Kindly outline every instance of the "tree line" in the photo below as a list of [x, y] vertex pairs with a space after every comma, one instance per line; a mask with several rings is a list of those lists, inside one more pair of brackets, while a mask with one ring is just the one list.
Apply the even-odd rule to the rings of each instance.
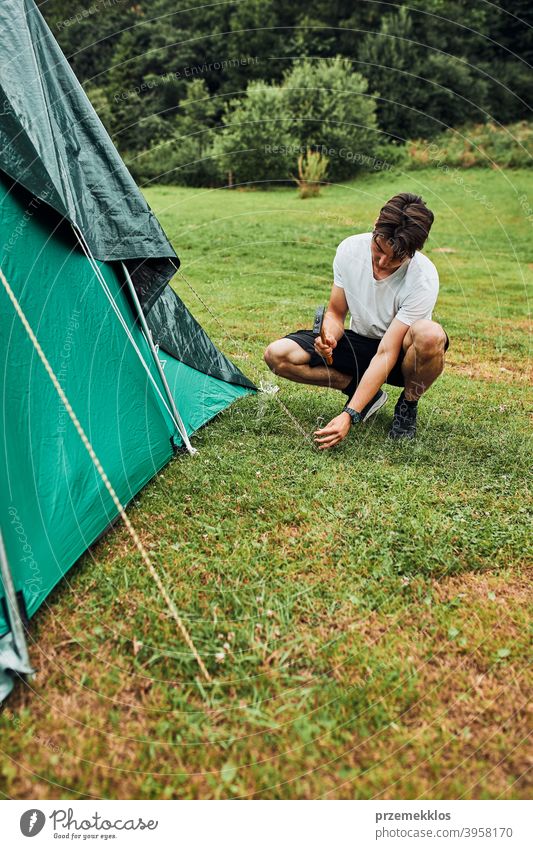
[[531, 4], [526, 0], [487, 3], [480, 0], [427, 0], [417, 8], [405, 2], [385, 3], [362, 0], [246, 0], [209, 3], [187, 0], [181, 10], [170, 0], [133, 3], [120, 0], [87, 0], [83, 3], [48, 0], [40, 8], [116, 144], [138, 178], [211, 185], [225, 175], [238, 182], [288, 180], [300, 152], [308, 148], [323, 150], [330, 161], [329, 177], [341, 180], [381, 161], [394, 162], [408, 139], [434, 139], [451, 127], [485, 123], [504, 124], [529, 119], [530, 65], [533, 60]]

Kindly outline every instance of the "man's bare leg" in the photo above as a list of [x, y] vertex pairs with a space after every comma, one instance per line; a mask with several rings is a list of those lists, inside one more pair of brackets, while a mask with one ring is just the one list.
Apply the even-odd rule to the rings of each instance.
[[405, 381], [404, 395], [407, 401], [412, 402], [417, 401], [438, 377], [444, 369], [444, 363], [446, 336], [445, 332], [439, 324], [431, 320], [419, 320], [412, 325], [405, 336], [403, 346], [405, 354], [402, 364], [402, 371]]
[[404, 358], [402, 364], [402, 371], [404, 378], [404, 389], [397, 402], [389, 435], [391, 439], [412, 439], [416, 436], [417, 422], [417, 403], [420, 398], [443, 371], [446, 339], [446, 333], [439, 324], [430, 320], [420, 320], [411, 326], [404, 339]]
[[352, 380], [352, 376], [340, 372], [328, 366], [319, 366], [313, 367], [309, 366], [310, 355], [293, 340], [284, 338], [271, 343], [265, 350], [264, 357], [266, 363], [273, 373], [295, 382], [311, 385], [316, 385], [340, 390], [344, 390]]

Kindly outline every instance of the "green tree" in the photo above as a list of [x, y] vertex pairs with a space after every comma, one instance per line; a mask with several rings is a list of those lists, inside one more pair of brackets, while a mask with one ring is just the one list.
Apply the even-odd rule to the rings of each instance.
[[296, 64], [286, 76], [282, 87], [284, 108], [299, 146], [304, 150], [309, 148], [323, 152], [329, 159], [328, 176], [332, 179], [342, 179], [353, 175], [372, 164], [373, 160], [383, 154], [380, 134], [377, 126], [374, 100], [367, 92], [367, 82], [359, 73], [353, 72], [351, 62], [336, 56], [334, 60], [304, 60]]
[[180, 103], [179, 111], [172, 124], [168, 122], [168, 130], [164, 138], [157, 144], [135, 156], [131, 157], [128, 163], [137, 180], [143, 183], [152, 181], [185, 185], [206, 186], [216, 185], [218, 178], [217, 164], [213, 157], [213, 124], [216, 108], [207, 88], [205, 81], [198, 79], [187, 84], [185, 96]]
[[489, 110], [492, 117], [503, 123], [509, 123], [522, 119], [531, 120], [531, 66], [533, 62], [533, 7], [530, 0], [515, 0], [508, 12], [504, 7], [504, 3], [491, 3], [488, 11], [490, 40], [480, 54], [481, 66], [486, 72], [489, 79]]
[[198, 138], [199, 152], [204, 153], [205, 144], [201, 139], [205, 131], [213, 126], [217, 108], [211, 96], [203, 79], [197, 79], [192, 81], [187, 85], [186, 94], [179, 106], [180, 112], [177, 123], [182, 134], [195, 134]]
[[296, 163], [299, 152], [298, 143], [290, 132], [290, 123], [284, 112], [284, 94], [281, 87], [259, 81], [250, 84], [243, 99], [230, 102], [224, 115], [224, 127], [215, 141], [214, 153], [218, 161], [221, 174], [232, 174], [234, 182], [252, 184], [290, 179], [290, 168]]
[[485, 120], [484, 106], [487, 102], [487, 82], [462, 57], [444, 53], [417, 43], [420, 35], [415, 29], [412, 17], [405, 7], [397, 12], [383, 17], [379, 34], [365, 37], [359, 55], [362, 70], [368, 77], [371, 88], [379, 95], [378, 118], [381, 127], [392, 138], [432, 137], [448, 126], [459, 125], [468, 121]]

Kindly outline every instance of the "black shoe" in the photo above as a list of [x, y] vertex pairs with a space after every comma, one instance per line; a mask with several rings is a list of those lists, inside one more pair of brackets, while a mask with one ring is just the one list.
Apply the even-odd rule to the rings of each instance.
[[383, 406], [385, 405], [388, 399], [388, 396], [386, 392], [380, 389], [367, 405], [363, 409], [361, 412], [362, 422], [365, 422]]
[[417, 410], [418, 402], [410, 402], [405, 399], [403, 390], [396, 404], [391, 428], [389, 432], [389, 438], [396, 440], [401, 438], [411, 440], [415, 438], [416, 434], [416, 430]]

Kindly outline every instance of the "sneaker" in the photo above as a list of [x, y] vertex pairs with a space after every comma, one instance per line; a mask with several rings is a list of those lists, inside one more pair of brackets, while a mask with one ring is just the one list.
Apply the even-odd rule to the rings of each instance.
[[389, 438], [396, 440], [402, 438], [411, 440], [415, 438], [416, 434], [417, 408], [418, 402], [410, 402], [405, 399], [403, 390], [396, 404], [391, 428], [389, 432]]
[[386, 392], [380, 389], [367, 405], [361, 410], [362, 422], [365, 422], [383, 406], [385, 405], [388, 399], [388, 396]]

